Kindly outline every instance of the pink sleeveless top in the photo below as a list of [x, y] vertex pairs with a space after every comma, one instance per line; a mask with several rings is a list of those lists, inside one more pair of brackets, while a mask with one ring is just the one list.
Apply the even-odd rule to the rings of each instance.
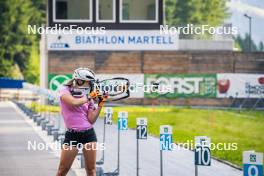
[[70, 92], [70, 88], [67, 86], [60, 88], [59, 93], [60, 101], [61, 113], [63, 117], [65, 125], [66, 128], [71, 129], [77, 130], [77, 131], [89, 129], [93, 127], [91, 123], [89, 122], [88, 117], [88, 111], [90, 110], [94, 110], [95, 108], [94, 103], [91, 99], [91, 101], [79, 106], [75, 106], [69, 105], [61, 101], [61, 96], [65, 95], [66, 94], [71, 94]]

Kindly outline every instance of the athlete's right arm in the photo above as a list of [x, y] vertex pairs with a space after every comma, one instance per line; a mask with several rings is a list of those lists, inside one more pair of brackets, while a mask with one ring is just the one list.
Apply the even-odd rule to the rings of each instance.
[[75, 98], [70, 94], [65, 94], [61, 96], [61, 101], [62, 101], [67, 104], [73, 106], [79, 106], [87, 102], [87, 98], [88, 97], [84, 96], [81, 98]]

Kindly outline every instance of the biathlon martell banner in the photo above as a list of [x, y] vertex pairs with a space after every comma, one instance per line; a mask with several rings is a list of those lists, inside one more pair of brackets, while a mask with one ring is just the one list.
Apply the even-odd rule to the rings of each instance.
[[163, 97], [167, 98], [190, 97], [216, 97], [216, 85], [217, 81], [216, 78], [216, 74], [145, 74], [145, 85], [150, 85], [154, 83], [159, 83], [160, 85], [159, 90], [156, 92], [153, 91], [145, 92], [145, 97], [148, 98], [152, 98]]
[[104, 34], [78, 34], [77, 32], [73, 32], [68, 34], [47, 34], [47, 49], [50, 50], [156, 50], [178, 50], [178, 35], [174, 34], [160, 34], [160, 30], [106, 30]]
[[218, 84], [218, 92], [217, 97], [222, 98], [234, 97], [235, 98], [257, 98], [264, 97], [264, 74], [217, 74]]

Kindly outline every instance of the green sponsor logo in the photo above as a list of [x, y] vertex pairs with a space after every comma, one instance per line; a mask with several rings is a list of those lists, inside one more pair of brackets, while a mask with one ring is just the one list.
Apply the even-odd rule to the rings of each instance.
[[53, 90], [54, 91], [55, 91], [63, 84], [68, 80], [70, 80], [72, 76], [70, 75], [72, 74], [61, 75], [51, 74], [50, 73], [48, 77], [49, 83], [49, 89]]
[[167, 98], [188, 97], [216, 97], [216, 89], [217, 81], [216, 74], [145, 74], [145, 80], [144, 78], [145, 85], [153, 85], [153, 83], [159, 83], [159, 86], [158, 91], [145, 91], [145, 97], [148, 98], [152, 98], [163, 97]]

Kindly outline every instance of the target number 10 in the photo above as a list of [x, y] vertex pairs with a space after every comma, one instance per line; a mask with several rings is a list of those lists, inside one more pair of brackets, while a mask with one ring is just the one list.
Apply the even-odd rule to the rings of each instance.
[[211, 162], [210, 160], [211, 156], [209, 147], [196, 147], [195, 152], [195, 165], [199, 165], [210, 166], [210, 162]]
[[210, 147], [211, 139], [209, 137], [205, 136], [198, 136], [196, 137], [195, 138], [195, 165], [206, 166], [210, 166], [211, 164], [211, 154]]

